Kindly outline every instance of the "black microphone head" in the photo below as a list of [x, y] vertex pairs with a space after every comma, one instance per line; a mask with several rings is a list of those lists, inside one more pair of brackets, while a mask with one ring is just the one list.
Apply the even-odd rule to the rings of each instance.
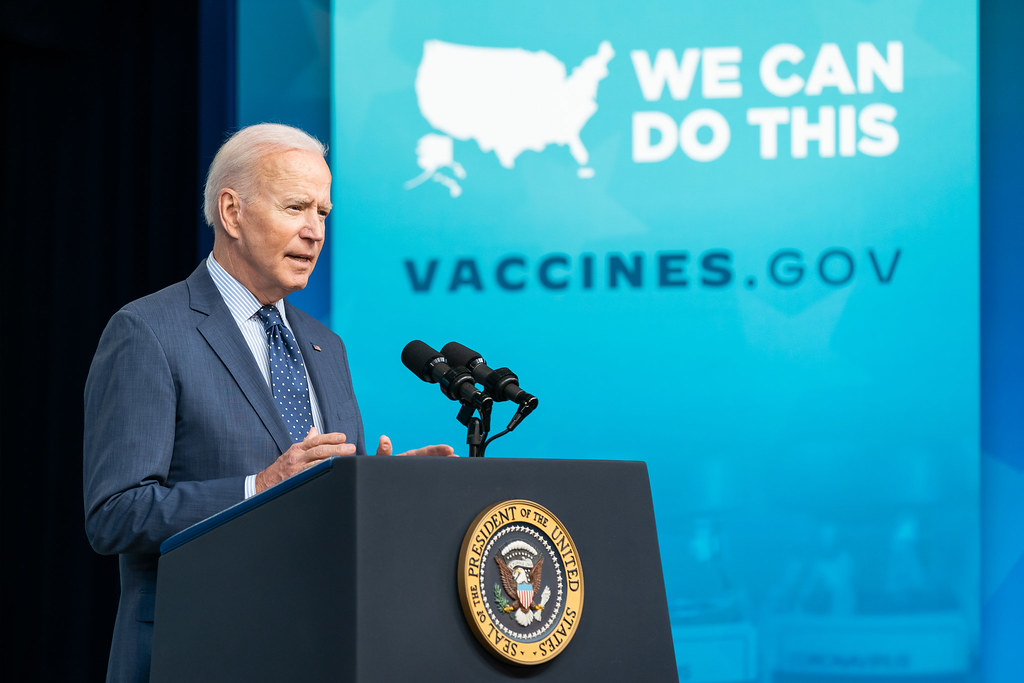
[[413, 340], [406, 345], [401, 354], [401, 360], [406, 367], [424, 381], [432, 383], [437, 383], [431, 372], [431, 368], [438, 363], [447, 363], [445, 357], [420, 340]]
[[451, 360], [451, 365], [464, 366], [471, 370], [478, 365], [486, 365], [486, 361], [476, 352], [454, 341], [446, 344], [442, 349], [442, 353]]

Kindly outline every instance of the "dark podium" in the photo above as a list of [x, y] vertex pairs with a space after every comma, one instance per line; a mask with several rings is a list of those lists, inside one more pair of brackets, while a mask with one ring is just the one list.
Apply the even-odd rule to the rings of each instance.
[[[328, 460], [167, 540], [160, 559], [151, 681], [494, 681], [525, 679], [569, 681], [677, 681], [677, 677], [647, 471], [643, 462], [564, 460], [392, 457], [347, 457]], [[511, 499], [526, 499], [546, 508], [560, 520], [576, 544], [586, 590], [575, 636], [553, 660], [526, 667], [500, 661], [476, 639], [462, 611], [457, 585], [460, 546], [476, 515], [492, 504]]]

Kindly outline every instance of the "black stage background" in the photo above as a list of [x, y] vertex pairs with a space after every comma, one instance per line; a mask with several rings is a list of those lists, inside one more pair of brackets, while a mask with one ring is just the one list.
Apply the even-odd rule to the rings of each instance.
[[83, 388], [91, 357], [107, 319], [125, 303], [186, 277], [196, 265], [196, 233], [200, 198], [198, 172], [198, 3], [84, 2], [80, 1], [4, 2], [0, 11], [0, 34], [3, 101], [0, 129], [3, 164], [0, 191], [4, 229], [3, 290], [10, 335], [5, 336], [0, 469], [4, 631], [16, 637], [4, 639], [1, 678], [6, 681], [102, 681], [119, 590], [116, 558], [96, 556], [84, 537], [81, 460]]

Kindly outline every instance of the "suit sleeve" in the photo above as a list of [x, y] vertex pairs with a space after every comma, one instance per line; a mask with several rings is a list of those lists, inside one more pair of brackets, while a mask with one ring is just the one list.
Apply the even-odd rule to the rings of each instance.
[[175, 533], [244, 499], [244, 476], [198, 481], [169, 482], [174, 450], [178, 395], [167, 356], [159, 340], [144, 319], [131, 309], [122, 309], [111, 319], [103, 333], [91, 366], [85, 388], [83, 483], [84, 487], [86, 531], [92, 547], [101, 554], [134, 553], [157, 553], [162, 542]]

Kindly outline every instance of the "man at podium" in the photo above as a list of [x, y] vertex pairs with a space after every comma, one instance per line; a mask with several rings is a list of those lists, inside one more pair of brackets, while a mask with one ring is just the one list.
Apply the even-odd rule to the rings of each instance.
[[[324, 242], [326, 218], [331, 209], [330, 178], [323, 144], [297, 128], [261, 123], [238, 131], [220, 148], [209, 169], [204, 198], [205, 218], [214, 231], [213, 251], [186, 280], [126, 305], [111, 318], [98, 344], [85, 388], [84, 486], [87, 536], [96, 552], [119, 555], [121, 592], [108, 668], [108, 681], [148, 680], [159, 545], [170, 536], [328, 457], [365, 453], [363, 428], [341, 338], [285, 300], [286, 295], [305, 287]], [[451, 446], [433, 445], [406, 452], [412, 455], [453, 455]], [[391, 455], [391, 441], [382, 435], [375, 450], [378, 455]]]

